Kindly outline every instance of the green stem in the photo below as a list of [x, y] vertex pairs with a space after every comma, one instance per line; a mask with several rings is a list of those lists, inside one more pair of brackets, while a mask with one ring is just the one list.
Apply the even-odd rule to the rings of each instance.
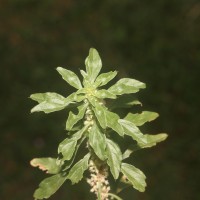
[[109, 196], [113, 197], [117, 200], [123, 200], [123, 199], [116, 195], [111, 193], [108, 193]]
[[98, 200], [101, 200], [101, 185], [102, 184], [98, 183]]

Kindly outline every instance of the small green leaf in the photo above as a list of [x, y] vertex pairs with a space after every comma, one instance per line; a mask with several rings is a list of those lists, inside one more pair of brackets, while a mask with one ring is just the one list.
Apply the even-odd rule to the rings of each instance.
[[[69, 169], [74, 162], [77, 152], [80, 146], [85, 139], [87, 137], [83, 136], [80, 140], [81, 141], [77, 141], [77, 145], [76, 145], [74, 153], [71, 159], [71, 160], [66, 161], [66, 159], [63, 166], [62, 167], [62, 171], [65, 171]], [[63, 161], [63, 160], [64, 159], [60, 160]]]
[[144, 136], [145, 140], [146, 138], [146, 142], [145, 144], [143, 143], [139, 143], [137, 144], [141, 147], [139, 148], [148, 148], [154, 146], [159, 142], [161, 142], [165, 140], [168, 136], [166, 133], [162, 133], [154, 135], [146, 134]]
[[75, 148], [77, 144], [77, 140], [73, 138], [68, 139], [67, 137], [66, 139], [62, 141], [59, 145], [58, 149], [58, 153], [62, 153], [64, 161], [65, 160], [70, 160], [72, 157], [75, 150]]
[[78, 140], [82, 137], [84, 132], [86, 132], [87, 128], [88, 130], [89, 125], [87, 125], [85, 126], [75, 133], [73, 134], [72, 138], [76, 139], [77, 140]]
[[95, 153], [101, 160], [105, 160], [106, 153], [105, 151], [106, 145], [105, 136], [100, 130], [96, 123], [94, 123], [89, 132], [89, 143], [93, 149]]
[[118, 98], [112, 102], [111, 103], [109, 106], [109, 109], [112, 110], [122, 108], [128, 108], [133, 106], [134, 105], [142, 105], [142, 103], [136, 99], [136, 98], [129, 94], [125, 95], [116, 97]]
[[146, 143], [140, 143], [133, 145], [132, 145], [125, 151], [123, 155], [123, 159], [124, 159], [128, 158], [131, 154], [140, 149], [145, 148], [149, 148], [156, 145], [159, 142], [161, 142], [165, 140], [168, 136], [166, 133], [159, 133], [161, 134], [151, 135], [146, 134], [145, 133], [144, 138], [146, 138]]
[[88, 75], [88, 79], [89, 79], [91, 83], [93, 83], [98, 75], [102, 67], [102, 64], [101, 59], [96, 49], [92, 48], [91, 48], [89, 52], [89, 54], [85, 61], [86, 69], [86, 71]]
[[75, 124], [83, 118], [86, 110], [88, 106], [88, 104], [84, 103], [78, 107], [78, 113], [77, 115], [73, 114], [70, 110], [68, 118], [66, 122], [66, 130], [71, 130]]
[[66, 82], [72, 86], [77, 89], [81, 89], [82, 87], [81, 83], [77, 75], [73, 72], [69, 70], [65, 69], [61, 67], [57, 67], [57, 69], [56, 69], [58, 72]]
[[107, 127], [111, 128], [113, 130], [119, 134], [121, 136], [125, 135], [124, 134], [124, 131], [122, 126], [118, 122], [119, 118], [120, 119], [118, 115], [115, 113], [108, 111], [106, 107], [95, 102], [92, 104], [96, 107], [93, 108], [93, 110], [102, 128], [105, 129]]
[[48, 99], [54, 98], [58, 98], [59, 94], [55, 93], [52, 93], [49, 92], [45, 93], [36, 93], [31, 95], [30, 98], [33, 100], [38, 102], [39, 103], [40, 103]]
[[116, 95], [113, 94], [107, 90], [103, 89], [102, 90], [98, 90], [95, 94], [96, 97], [101, 99], [108, 98], [112, 99], [116, 99]]
[[155, 119], [159, 116], [158, 113], [154, 112], [147, 111], [143, 111], [143, 112], [139, 114], [139, 113], [134, 114], [132, 113], [128, 113], [128, 114], [124, 119], [133, 123], [137, 126], [140, 126], [147, 122], [153, 121]]
[[134, 79], [126, 78], [122, 78], [124, 79], [121, 79], [115, 84], [108, 89], [108, 91], [116, 95], [120, 95], [125, 94], [135, 93], [139, 91], [139, 89], [142, 89], [146, 87], [144, 83], [141, 82]]
[[112, 71], [114, 72], [111, 71], [107, 73], [103, 73], [98, 76], [95, 82], [95, 87], [99, 87], [105, 85], [110, 81], [117, 75], [117, 71]]
[[132, 184], [135, 189], [141, 192], [144, 192], [145, 191], [146, 183], [145, 181], [146, 177], [142, 171], [135, 167], [131, 165], [126, 163], [122, 163], [121, 167], [121, 171], [124, 175]]
[[82, 129], [73, 134], [71, 138], [67, 138], [60, 143], [58, 149], [58, 153], [62, 153], [63, 157], [63, 160], [70, 160], [72, 157], [76, 149], [77, 143], [78, 140], [82, 137], [83, 133], [87, 130], [88, 126], [84, 126]]
[[57, 160], [58, 159], [49, 157], [47, 158], [36, 158], [32, 159], [30, 163], [31, 165], [31, 166], [35, 167], [39, 167], [39, 169], [42, 169], [40, 170], [45, 171], [50, 174], [56, 174], [60, 171], [61, 167], [61, 166], [57, 164]]
[[107, 159], [108, 157], [107, 163], [110, 167], [111, 172], [114, 178], [117, 179], [119, 175], [120, 169], [121, 167], [122, 155], [121, 151], [118, 145], [111, 140], [110, 139], [106, 139], [107, 149], [106, 147], [106, 151]]
[[142, 133], [133, 123], [126, 120], [120, 119], [117, 121], [123, 126], [124, 132], [125, 134], [130, 136], [139, 143], [146, 143], [146, 139]]
[[29, 97], [32, 99], [39, 102], [39, 104], [32, 109], [31, 112], [37, 112], [42, 111], [46, 113], [48, 113], [61, 110], [65, 108], [69, 103], [68, 101], [67, 103], [67, 98], [64, 98], [63, 96], [56, 93], [52, 93], [48, 92], [46, 93], [39, 93], [33, 94]]
[[45, 199], [43, 198], [47, 199], [48, 198], [56, 192], [61, 186], [65, 181], [68, 178], [65, 176], [60, 175], [62, 174], [57, 174], [55, 175], [54, 175], [45, 179], [39, 184], [39, 188], [34, 192], [34, 198], [37, 199]]
[[66, 177], [71, 180], [72, 184], [78, 183], [83, 177], [84, 170], [85, 171], [88, 167], [88, 163], [90, 156], [89, 152], [85, 157], [84, 155], [84, 158], [79, 161], [73, 166], [69, 172], [68, 176]]
[[116, 132], [121, 136], [125, 135], [124, 134], [124, 130], [122, 126], [118, 121], [119, 119], [119, 117], [116, 113], [108, 111], [107, 110], [106, 115], [107, 126], [112, 129]]
[[94, 112], [96, 117], [97, 117], [98, 120], [102, 128], [105, 129], [107, 125], [106, 114], [107, 110], [106, 110], [107, 108], [103, 106], [96, 103], [95, 102], [95, 107], [93, 109]]

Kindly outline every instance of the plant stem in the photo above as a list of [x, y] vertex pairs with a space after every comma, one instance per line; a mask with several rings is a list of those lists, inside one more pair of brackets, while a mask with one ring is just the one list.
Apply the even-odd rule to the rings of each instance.
[[117, 200], [123, 200], [121, 198], [116, 195], [112, 193], [108, 193], [108, 196], [110, 196], [116, 199]]

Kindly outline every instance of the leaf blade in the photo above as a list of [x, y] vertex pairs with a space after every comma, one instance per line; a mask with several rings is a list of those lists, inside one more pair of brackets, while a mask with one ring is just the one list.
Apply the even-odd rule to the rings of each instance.
[[147, 122], [153, 121], [155, 119], [159, 116], [159, 114], [155, 112], [145, 111], [144, 111], [141, 113], [132, 114], [134, 113], [128, 113], [128, 114], [124, 119], [133, 123], [137, 126], [140, 126]]
[[60, 165], [57, 164], [57, 160], [58, 159], [49, 157], [47, 158], [35, 158], [30, 161], [31, 166], [36, 167], [37, 167], [43, 171], [46, 171], [46, 173], [53, 174], [57, 174], [61, 169]]
[[95, 153], [101, 160], [105, 160], [106, 156], [105, 154], [107, 153], [105, 151], [106, 147], [106, 143], [105, 136], [100, 130], [96, 123], [94, 123], [89, 132], [89, 143], [93, 149]]
[[112, 99], [116, 99], [117, 98], [116, 95], [108, 91], [109, 90], [101, 89], [103, 90], [98, 90], [95, 94], [96, 97], [102, 99], [108, 98]]
[[46, 92], [48, 93], [39, 93], [33, 94], [29, 97], [32, 99], [39, 102], [40, 103], [31, 109], [31, 113], [35, 112], [39, 112], [42, 111], [46, 113], [48, 113], [61, 110], [65, 108], [65, 107], [70, 103], [66, 102], [66, 98], [63, 97], [63, 96], [56, 93]]
[[114, 79], [117, 74], [117, 71], [111, 71], [109, 72], [100, 74], [95, 81], [95, 87], [105, 86], [103, 85], [105, 85], [113, 79]]
[[88, 154], [84, 156], [84, 158], [79, 161], [73, 166], [69, 172], [68, 176], [66, 177], [71, 180], [72, 184], [78, 183], [82, 178], [83, 176], [84, 171], [88, 168], [88, 163], [90, 156], [89, 152]]
[[85, 63], [86, 67], [86, 71], [88, 75], [88, 79], [89, 79], [91, 83], [93, 83], [98, 75], [102, 67], [102, 62], [100, 57], [99, 54], [96, 49], [92, 48], [90, 48], [88, 57], [86, 58]]
[[57, 174], [55, 175], [54, 175], [45, 179], [39, 184], [39, 188], [34, 192], [34, 198], [37, 199], [45, 199], [43, 198], [47, 199], [48, 198], [56, 192], [61, 186], [65, 181], [68, 178], [64, 176], [60, 175], [62, 174]]
[[129, 157], [131, 154], [140, 149], [153, 147], [154, 146], [158, 143], [163, 141], [169, 136], [165, 133], [159, 133], [161, 134], [151, 135], [145, 134], [144, 137], [146, 137], [146, 143], [140, 143], [133, 145], [126, 150], [123, 154], [123, 160]]
[[145, 181], [146, 177], [142, 171], [132, 165], [126, 163], [122, 163], [121, 167], [121, 171], [125, 176], [132, 184], [135, 189], [141, 192], [144, 192], [145, 191], [146, 183]]
[[58, 72], [66, 82], [72, 86], [77, 89], [81, 89], [82, 87], [81, 83], [78, 77], [75, 73], [70, 70], [64, 69], [66, 68], [58, 67], [56, 69]]
[[118, 121], [122, 126], [124, 130], [124, 132], [125, 134], [130, 136], [139, 143], [146, 143], [146, 137], [145, 139], [144, 135], [133, 123], [123, 119], [119, 119]]
[[66, 130], [71, 130], [75, 124], [83, 118], [86, 110], [88, 106], [89, 105], [84, 103], [78, 107], [78, 113], [77, 115], [73, 113], [70, 111], [68, 118], [66, 122]]
[[119, 175], [120, 171], [122, 158], [122, 154], [120, 149], [117, 144], [112, 141], [113, 140], [107, 139], [106, 138], [106, 143], [107, 147], [106, 150], [106, 154], [108, 159], [107, 160], [107, 164], [109, 165], [110, 169], [111, 172], [115, 180], [116, 179], [117, 179]]
[[118, 95], [134, 93], [138, 92], [139, 90], [144, 88], [146, 87], [144, 83], [141, 82], [134, 79], [127, 78], [123, 78], [121, 79], [116, 83], [108, 89], [108, 91], [116, 95]]

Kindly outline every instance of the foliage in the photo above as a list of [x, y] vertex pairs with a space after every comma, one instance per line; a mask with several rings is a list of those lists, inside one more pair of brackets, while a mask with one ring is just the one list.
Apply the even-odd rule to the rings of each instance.
[[[143, 134], [138, 127], [147, 122], [154, 120], [159, 115], [155, 112], [145, 111], [141, 113], [128, 113], [126, 117], [122, 119], [111, 108], [116, 107], [116, 101], [120, 100], [120, 106], [125, 107], [140, 103], [134, 96], [127, 103], [126, 94], [137, 93], [140, 89], [144, 89], [146, 85], [138, 80], [127, 78], [123, 78], [107, 89], [101, 88], [116, 77], [117, 71], [112, 71], [107, 73], [99, 74], [102, 67], [102, 62], [98, 53], [95, 49], [91, 48], [88, 56], [85, 61], [86, 71], [80, 70], [83, 79], [82, 84], [76, 73], [58, 66], [57, 71], [65, 81], [78, 90], [67, 97], [54, 93], [49, 92], [32, 94], [30, 98], [39, 103], [30, 112], [42, 112], [49, 113], [61, 110], [71, 106], [76, 107], [76, 114], [74, 110], [70, 111], [66, 123], [66, 129], [69, 135], [58, 145], [58, 158], [36, 158], [31, 161], [32, 166], [37, 166], [48, 173], [53, 175], [43, 180], [34, 194], [34, 199], [41, 199], [48, 198], [57, 191], [64, 182], [68, 179], [74, 184], [79, 182], [83, 177], [86, 170], [97, 173], [107, 179], [106, 174], [108, 167], [114, 179], [131, 185], [137, 190], [141, 192], [145, 191], [146, 184], [145, 180], [146, 178], [142, 171], [133, 166], [122, 161], [127, 158], [137, 149], [145, 148], [153, 146], [166, 139], [167, 134], [163, 133], [155, 135]], [[132, 146], [122, 153], [120, 146], [115, 140], [113, 135], [118, 133], [118, 137], [131, 137], [137, 144]], [[113, 194], [108, 193], [110, 187], [107, 187], [107, 196], [103, 196], [103, 185], [106, 181], [102, 182], [97, 180], [97, 194], [98, 199], [105, 199]], [[75, 161], [77, 151], [82, 143], [87, 146], [88, 152], [81, 160]], [[106, 99], [110, 99], [114, 106], [107, 107]]]

